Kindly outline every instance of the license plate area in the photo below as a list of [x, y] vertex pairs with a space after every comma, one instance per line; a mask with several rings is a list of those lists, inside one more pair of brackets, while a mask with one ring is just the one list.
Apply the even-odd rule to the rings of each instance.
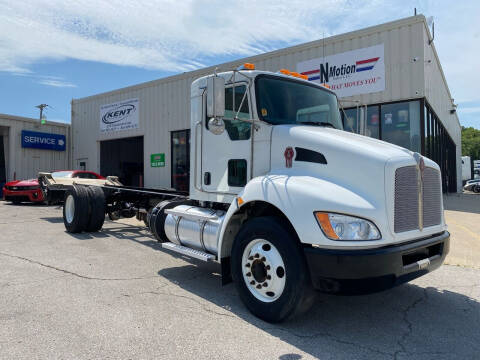
[[403, 266], [405, 270], [411, 270], [412, 268], [423, 269], [429, 266], [431, 262], [437, 259], [441, 258], [443, 250], [443, 243], [438, 243], [430, 246], [413, 250], [402, 255]]

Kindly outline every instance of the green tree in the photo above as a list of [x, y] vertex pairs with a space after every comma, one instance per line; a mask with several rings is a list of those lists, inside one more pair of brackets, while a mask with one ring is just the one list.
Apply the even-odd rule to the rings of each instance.
[[467, 127], [469, 128], [462, 127], [462, 156], [470, 156], [474, 160], [480, 160], [480, 131], [472, 127]]

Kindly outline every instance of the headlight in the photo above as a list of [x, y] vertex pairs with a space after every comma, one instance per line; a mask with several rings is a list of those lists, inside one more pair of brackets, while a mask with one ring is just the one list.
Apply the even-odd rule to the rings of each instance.
[[315, 212], [314, 214], [325, 236], [331, 240], [377, 240], [381, 238], [380, 232], [376, 226], [371, 222], [361, 218], [333, 213], [319, 212]]

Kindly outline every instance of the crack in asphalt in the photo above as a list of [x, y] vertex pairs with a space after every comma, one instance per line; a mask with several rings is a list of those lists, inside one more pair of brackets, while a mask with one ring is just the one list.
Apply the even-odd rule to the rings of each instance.
[[83, 279], [87, 280], [108, 281], [120, 281], [137, 280], [141, 280], [153, 278], [158, 278], [158, 276], [139, 277], [125, 278], [110, 278], [92, 277], [84, 275], [79, 274], [68, 270], [59, 268], [51, 265], [45, 264], [35, 260], [23, 257], [5, 253], [1, 252], [0, 251], [0, 255], [25, 261], [34, 264], [51, 269], [57, 271], [77, 277]]
[[401, 348], [393, 353], [393, 359], [397, 360], [399, 355], [403, 353], [407, 354], [409, 353], [406, 349], [405, 342], [410, 335], [412, 334], [413, 330], [413, 326], [412, 322], [408, 318], [409, 312], [415, 308], [419, 304], [428, 298], [427, 289], [423, 288], [423, 295], [421, 298], [417, 299], [402, 311], [403, 315], [403, 320], [407, 326], [407, 330], [405, 331], [397, 342], [397, 345]]

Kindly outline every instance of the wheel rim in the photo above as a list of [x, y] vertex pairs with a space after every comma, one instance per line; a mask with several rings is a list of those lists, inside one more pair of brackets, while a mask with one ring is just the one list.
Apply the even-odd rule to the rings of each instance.
[[245, 283], [250, 292], [258, 299], [263, 302], [272, 302], [278, 299], [282, 294], [285, 287], [286, 279], [286, 275], [285, 266], [282, 257], [276, 247], [268, 241], [263, 239], [255, 239], [248, 244], [244, 250], [242, 258], [242, 272]]
[[69, 195], [66, 200], [65, 203], [65, 214], [67, 222], [70, 223], [74, 220], [73, 219], [75, 211], [75, 204], [74, 199], [72, 195]]

